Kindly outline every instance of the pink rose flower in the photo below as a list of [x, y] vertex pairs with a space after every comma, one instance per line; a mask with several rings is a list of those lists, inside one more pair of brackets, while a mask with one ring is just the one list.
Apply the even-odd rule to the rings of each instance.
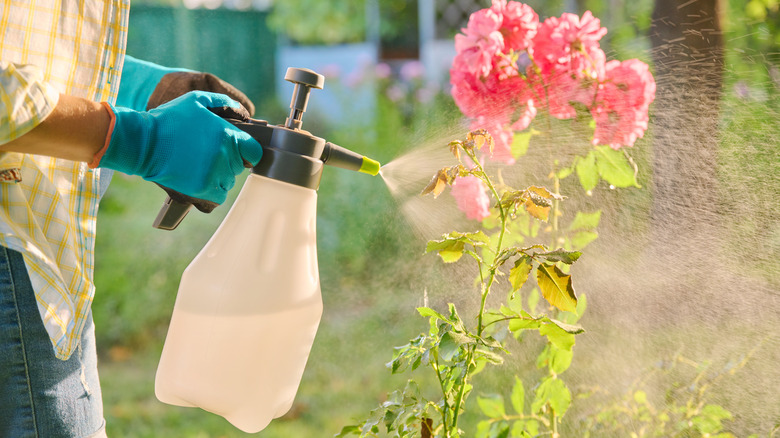
[[592, 108], [599, 83], [599, 78], [603, 78], [604, 74], [605, 54], [601, 49], [595, 48], [588, 58], [578, 57], [581, 62], [572, 62], [563, 64], [553, 63], [542, 63], [537, 71], [530, 67], [528, 71], [528, 77], [534, 83], [536, 94], [542, 101], [537, 103], [541, 106], [546, 106], [550, 115], [560, 119], [569, 119], [576, 116], [576, 110], [573, 104], [580, 104], [587, 108]]
[[511, 104], [513, 97], [505, 87], [505, 85], [495, 73], [485, 78], [480, 78], [469, 71], [456, 56], [453, 66], [450, 72], [453, 98], [463, 114], [470, 118], [486, 117], [487, 118], [504, 117], [512, 112]]
[[504, 38], [505, 50], [523, 51], [528, 48], [539, 24], [539, 20], [538, 16], [530, 6], [519, 2], [502, 0], [493, 0], [491, 9], [502, 18], [500, 30]]
[[462, 29], [463, 34], [455, 35], [455, 45], [457, 56], [462, 59], [462, 68], [481, 77], [487, 76], [493, 68], [493, 57], [504, 49], [504, 42], [502, 34], [499, 30], [502, 18], [490, 9], [484, 9], [473, 13], [470, 17], [466, 28]]
[[656, 84], [647, 64], [635, 59], [631, 59], [623, 62], [617, 61], [608, 61], [605, 66], [605, 78], [600, 87], [597, 98], [597, 104], [591, 112], [596, 122], [596, 129], [594, 133], [593, 144], [608, 144], [614, 149], [619, 149], [624, 146], [633, 146], [636, 140], [644, 135], [648, 125], [648, 115], [649, 105], [654, 101]]
[[563, 64], [571, 62], [572, 58], [576, 58], [585, 54], [589, 54], [594, 50], [599, 48], [599, 40], [607, 33], [607, 29], [600, 26], [600, 20], [594, 17], [590, 11], [586, 11], [581, 18], [575, 14], [567, 13], [562, 14], [560, 18], [552, 17], [545, 20], [539, 27], [533, 41], [533, 53], [539, 62], [559, 63]]
[[451, 192], [456, 201], [458, 208], [465, 213], [467, 218], [481, 221], [490, 215], [489, 207], [490, 205], [490, 200], [487, 194], [487, 189], [482, 181], [473, 176], [459, 177], [453, 182]]

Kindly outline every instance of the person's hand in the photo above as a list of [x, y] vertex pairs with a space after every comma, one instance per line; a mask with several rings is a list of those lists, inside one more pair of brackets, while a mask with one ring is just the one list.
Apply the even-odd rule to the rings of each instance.
[[235, 176], [243, 171], [246, 163], [256, 165], [262, 156], [262, 146], [248, 134], [236, 128], [220, 116], [244, 120], [248, 119], [249, 114], [239, 103], [222, 94], [196, 91], [186, 94], [147, 112], [141, 112], [121, 107], [107, 105], [116, 117], [102, 156], [96, 156], [91, 165], [113, 169], [131, 175], [139, 175], [145, 179], [192, 197], [220, 204], [225, 201], [227, 193], [235, 184]]
[[242, 92], [232, 85], [212, 74], [177, 68], [170, 68], [134, 58], [130, 56], [125, 56], [124, 63], [116, 105], [140, 111], [149, 110], [172, 100], [191, 91], [203, 91], [224, 94], [241, 103], [247, 110], [250, 116], [254, 115], [255, 107], [251, 100]]

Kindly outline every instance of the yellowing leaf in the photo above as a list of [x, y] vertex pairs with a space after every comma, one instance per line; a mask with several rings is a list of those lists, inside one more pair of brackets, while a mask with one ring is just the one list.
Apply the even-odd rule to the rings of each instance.
[[527, 279], [533, 266], [531, 262], [531, 258], [527, 256], [523, 256], [516, 261], [514, 267], [510, 269], [509, 280], [512, 285], [513, 291], [517, 291], [523, 286]]
[[552, 199], [561, 200], [564, 198], [557, 194], [552, 193], [544, 187], [530, 186], [525, 192], [525, 200], [524, 205], [528, 213], [532, 216], [543, 221], [547, 221], [552, 204]]
[[484, 146], [488, 146], [490, 153], [492, 154], [494, 146], [494, 142], [492, 137], [486, 129], [478, 129], [473, 131], [472, 131], [467, 134], [467, 141], [471, 141], [475, 147], [479, 150]]
[[548, 221], [549, 214], [551, 207], [549, 206], [545, 207], [541, 206], [534, 202], [530, 196], [526, 200], [524, 204], [527, 212], [532, 216], [537, 219], [544, 221]]
[[462, 142], [460, 141], [455, 140], [450, 142], [449, 145], [450, 150], [453, 155], [460, 161], [460, 147], [462, 147]]
[[571, 276], [563, 273], [557, 266], [548, 264], [540, 264], [537, 268], [537, 283], [545, 299], [552, 305], [561, 310], [572, 312], [576, 312], [577, 299], [572, 285]]
[[436, 197], [443, 192], [447, 185], [447, 174], [446, 169], [440, 169], [434, 176], [426, 187], [422, 190], [421, 195], [425, 195], [431, 193]]

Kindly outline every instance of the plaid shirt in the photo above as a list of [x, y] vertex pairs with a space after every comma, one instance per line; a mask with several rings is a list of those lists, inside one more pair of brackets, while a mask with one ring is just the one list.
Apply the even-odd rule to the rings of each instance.
[[[67, 360], [76, 348], [94, 296], [93, 267], [96, 214], [98, 210], [100, 169], [91, 170], [83, 163], [18, 153], [0, 152], [0, 244], [23, 254], [44, 324], [58, 358]], [[115, 102], [124, 55], [130, 0], [0, 0], [0, 145], [29, 132], [52, 112], [61, 93], [98, 101]]]

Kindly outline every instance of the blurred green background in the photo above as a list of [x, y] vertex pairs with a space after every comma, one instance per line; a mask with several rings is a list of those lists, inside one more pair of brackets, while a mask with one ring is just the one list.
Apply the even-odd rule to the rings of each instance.
[[[327, 98], [314, 91], [304, 127], [313, 133], [387, 163], [428, 143], [445, 145], [465, 127], [447, 91], [446, 69], [428, 67], [422, 76], [402, 77], [402, 68], [422, 58], [420, 8], [417, 1], [305, 0], [278, 2], [248, 1], [133, 1], [127, 54], [162, 64], [212, 72], [243, 90], [257, 105], [256, 117], [280, 124], [287, 115], [288, 91], [278, 86], [281, 53], [291, 48], [308, 47], [327, 49], [368, 42], [374, 49], [367, 60], [353, 60], [350, 69], [336, 66], [326, 72]], [[319, 192], [318, 247], [325, 312], [293, 410], [260, 433], [260, 437], [330, 436], [370, 411], [404, 381], [382, 366], [391, 359], [392, 347], [404, 344], [427, 326], [414, 310], [429, 296], [434, 304], [470, 300], [448, 278], [453, 274], [432, 256], [423, 256], [424, 239], [413, 232], [413, 224], [379, 178], [327, 168]], [[116, 174], [99, 212], [96, 264], [97, 294], [93, 305], [109, 437], [221, 437], [244, 435], [220, 417], [197, 410], [164, 405], [154, 398], [154, 375], [181, 274], [216, 229], [240, 189], [234, 189], [227, 203], [208, 216], [194, 211], [174, 233], [151, 228], [165, 192], [137, 178]], [[777, 200], [780, 195], [777, 143], [780, 103], [778, 5], [774, 0], [725, 1], [726, 58], [718, 174], [727, 196], [722, 196], [728, 250], [734, 250], [741, 269], [776, 292], [780, 287], [777, 263], [780, 252]], [[542, 17], [591, 9], [611, 31], [602, 44], [610, 57], [650, 59], [648, 37], [653, 1], [562, 0], [529, 2]], [[611, 335], [614, 350], [635, 340], [600, 311], [590, 289], [610, 290], [615, 281], [585, 275], [596, 287], [584, 286], [595, 309], [583, 323], [597, 341], [583, 340], [576, 357], [585, 381], [621, 389], [621, 382], [602, 383], [612, 368], [599, 365], [599, 343]], [[652, 195], [647, 189], [607, 194], [610, 230], [628, 235], [646, 230]], [[755, 413], [765, 393], [758, 390], [750, 401], [739, 397], [727, 408], [740, 413], [733, 427], [739, 437], [768, 428], [780, 414], [774, 405]], [[432, 36], [448, 43], [470, 13], [489, 4], [474, 1], [458, 12], [447, 12], [451, 2], [438, 2]], [[635, 360], [651, 363], [693, 335], [671, 323], [651, 332], [646, 356]], [[646, 188], [652, 175], [651, 132], [631, 153], [645, 172], [639, 178]], [[755, 358], [744, 373], [773, 378], [777, 352]], [[536, 372], [521, 353], [504, 373]], [[742, 381], [735, 377], [718, 390], [720, 400], [741, 389]], [[762, 331], [750, 320], [728, 322], [734, 332]], [[367, 96], [368, 113], [353, 104], [354, 96]], [[328, 117], [328, 104], [343, 108], [336, 120]], [[614, 249], [596, 244], [587, 250], [607, 255]], [[387, 63], [393, 75], [377, 75], [376, 65]], [[707, 361], [706, 353], [693, 346], [691, 351]], [[567, 430], [577, 430], [576, 412]], [[627, 360], [618, 352], [612, 366]], [[466, 418], [465, 428], [474, 427], [474, 418]], [[590, 269], [604, 268], [595, 262]]]

